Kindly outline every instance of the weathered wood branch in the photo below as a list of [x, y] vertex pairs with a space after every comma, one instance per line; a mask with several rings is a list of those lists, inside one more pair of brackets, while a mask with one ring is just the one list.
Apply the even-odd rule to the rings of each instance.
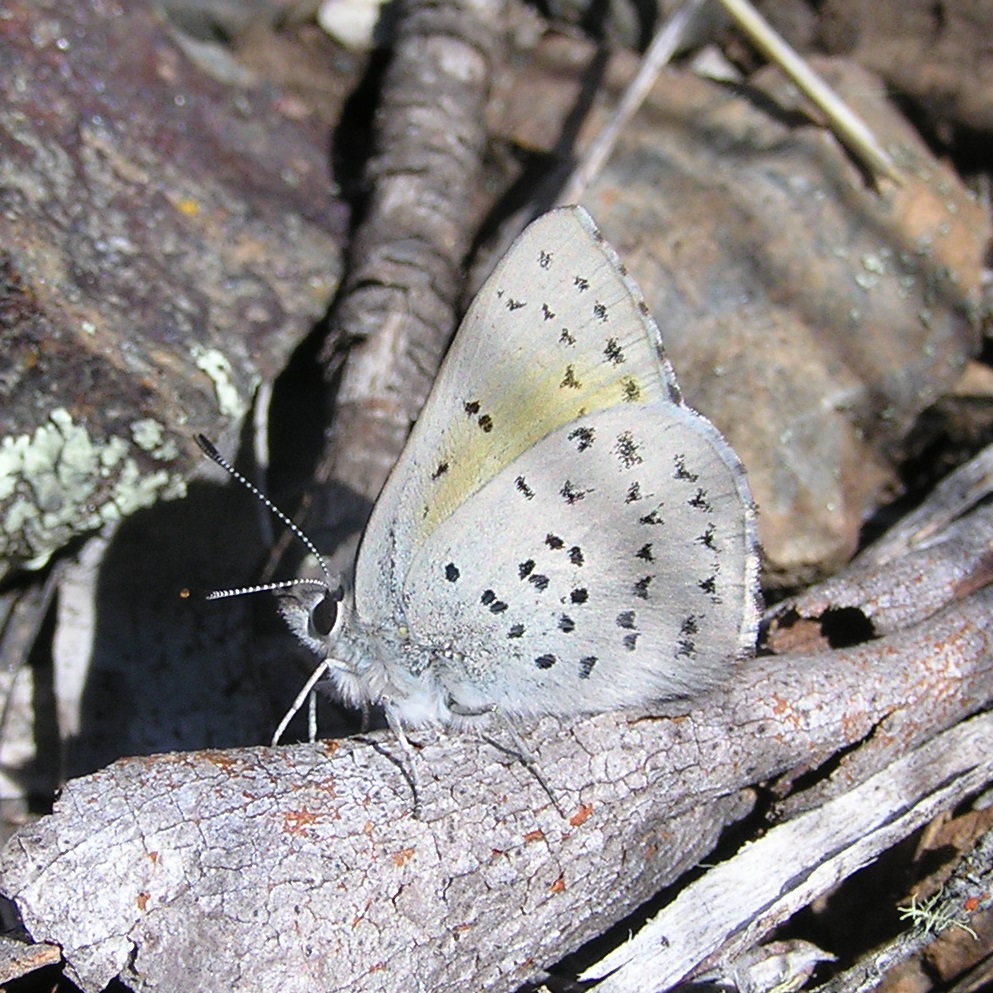
[[965, 718], [993, 697], [993, 652], [989, 641], [993, 588], [951, 603], [922, 624], [850, 649], [757, 659], [741, 667], [735, 684], [692, 705], [672, 703], [655, 715], [607, 714], [571, 724], [546, 719], [524, 736], [572, 816], [564, 823], [526, 770], [488, 743], [472, 737], [420, 733], [424, 819], [412, 819], [410, 791], [396, 763], [396, 745], [386, 735], [308, 746], [127, 759], [67, 786], [54, 814], [14, 837], [0, 864], [6, 888], [35, 939], [58, 941], [83, 989], [98, 989], [117, 973], [135, 988], [249, 989], [277, 975], [287, 977], [285, 989], [400, 990], [417, 982], [437, 991], [464, 989], [466, 983], [509, 990], [621, 918], [700, 858], [724, 827], [750, 810], [751, 786], [798, 766], [812, 769], [840, 751], [869, 747], [876, 770]]
[[341, 490], [373, 501], [393, 465], [424, 402], [456, 324], [465, 261], [476, 225], [466, 220], [479, 210], [472, 203], [487, 139], [485, 107], [502, 38], [504, 0], [462, 0], [446, 4], [404, 0], [374, 125], [374, 151], [365, 175], [369, 190], [350, 249], [350, 265], [330, 318], [331, 333], [323, 358], [328, 379], [337, 376], [342, 340], [350, 345], [326, 433], [326, 443], [317, 476], [321, 482], [339, 484], [325, 501], [318, 493], [308, 519], [308, 529], [318, 535], [362, 526], [363, 514], [346, 524]]
[[[68, 785], [54, 814], [20, 833], [2, 854], [3, 885], [35, 939], [57, 941], [84, 989], [100, 989], [116, 974], [137, 989], [447, 990], [512, 988], [622, 917], [701, 859], [724, 828], [752, 811], [756, 783], [841, 762], [828, 779], [780, 804], [783, 814], [826, 803], [805, 822], [823, 830], [828, 812], [905, 768], [947, 736], [972, 733], [973, 722], [947, 732], [993, 699], [993, 662], [990, 649], [989, 523], [979, 511], [925, 542], [912, 541], [873, 572], [868, 559], [843, 579], [789, 605], [791, 641], [778, 632], [781, 654], [741, 666], [734, 684], [693, 703], [672, 703], [652, 714], [605, 715], [567, 725], [549, 718], [524, 734], [546, 777], [569, 806], [564, 822], [520, 763], [473, 736], [417, 735], [422, 763], [424, 819], [415, 821], [395, 742], [383, 735], [317, 746], [190, 753], [126, 760]], [[420, 131], [410, 148], [425, 156], [416, 170], [395, 169], [381, 159], [382, 183], [369, 207], [384, 240], [357, 242], [352, 284], [384, 291], [387, 307], [360, 306], [372, 326], [341, 389], [338, 426], [354, 454], [377, 452], [369, 464], [336, 465], [331, 475], [372, 496], [425, 390], [442, 338], [418, 338], [421, 328], [450, 326], [467, 229], [457, 207], [468, 198], [465, 186], [443, 203], [424, 196], [413, 179], [434, 173], [433, 151], [467, 153], [451, 181], [464, 183], [484, 133], [482, 121], [456, 100], [463, 130], [435, 129], [436, 145]], [[467, 44], [451, 64], [441, 57], [466, 41], [455, 30], [429, 38], [422, 24], [409, 38], [428, 63], [457, 68], [447, 83], [471, 87], [481, 107], [487, 69], [484, 45]], [[825, 633], [845, 610], [864, 619], [863, 644], [834, 651]], [[798, 887], [770, 913], [743, 913], [752, 937], [793, 909], [814, 889]], [[824, 865], [837, 879], [862, 856], [825, 862], [811, 850], [804, 872]], [[404, 119], [383, 144], [403, 164]], [[979, 765], [949, 772], [960, 790], [973, 788]], [[727, 923], [686, 958], [708, 954], [726, 935]], [[916, 810], [957, 795], [930, 791]], [[383, 256], [399, 229], [408, 235]], [[350, 336], [365, 334], [342, 318]], [[403, 87], [390, 91], [403, 108]]]
[[941, 734], [841, 796], [774, 829], [690, 885], [633, 939], [584, 972], [583, 979], [609, 977], [597, 988], [604, 993], [637, 993], [668, 988], [686, 977], [690, 971], [717, 955], [733, 960], [778, 925], [942, 812], [956, 805], [993, 779], [993, 758], [987, 746], [993, 738], [993, 715], [986, 714], [969, 720]]

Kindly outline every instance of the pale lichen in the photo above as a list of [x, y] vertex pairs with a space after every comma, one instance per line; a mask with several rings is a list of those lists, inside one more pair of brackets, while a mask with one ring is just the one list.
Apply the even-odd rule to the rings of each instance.
[[165, 427], [160, 422], [150, 418], [135, 420], [131, 425], [132, 439], [137, 446], [157, 460], [164, 461], [174, 460], [178, 455], [178, 446], [173, 438], [167, 437]]
[[[0, 523], [2, 530], [0, 553], [0, 574], [14, 567], [38, 568], [45, 563], [52, 553], [74, 536], [98, 528], [106, 522], [125, 516], [158, 500], [183, 495], [186, 480], [180, 475], [163, 469], [148, 474], [130, 454], [130, 444], [120, 437], [93, 439], [85, 425], [75, 423], [67, 409], [57, 408], [31, 433], [0, 439]], [[154, 433], [153, 457], [164, 459], [173, 441], [145, 426], [137, 432], [147, 444]]]
[[245, 412], [246, 406], [233, 380], [233, 370], [230, 362], [224, 354], [216, 349], [196, 345], [190, 350], [196, 366], [208, 376], [213, 383], [220, 414], [237, 420]]

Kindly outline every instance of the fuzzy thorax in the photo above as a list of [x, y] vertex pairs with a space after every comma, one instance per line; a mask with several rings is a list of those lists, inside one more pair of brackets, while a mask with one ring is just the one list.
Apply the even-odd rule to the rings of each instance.
[[346, 704], [358, 708], [368, 705], [389, 707], [403, 726], [413, 728], [431, 725], [463, 724], [465, 719], [452, 711], [450, 695], [439, 680], [428, 653], [413, 666], [398, 664], [398, 660], [413, 655], [412, 647], [399, 631], [370, 630], [357, 616], [351, 591], [330, 590], [321, 583], [294, 586], [278, 592], [280, 611], [290, 629], [309, 649], [326, 662], [335, 693]]

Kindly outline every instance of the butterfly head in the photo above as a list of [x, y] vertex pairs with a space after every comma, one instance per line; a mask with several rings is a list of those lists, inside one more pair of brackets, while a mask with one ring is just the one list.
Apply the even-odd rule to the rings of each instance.
[[321, 580], [294, 580], [284, 584], [277, 584], [274, 588], [278, 598], [280, 612], [292, 632], [313, 652], [323, 658], [328, 657], [331, 647], [348, 624], [352, 610], [352, 597], [341, 582], [331, 585]]
[[363, 641], [360, 628], [354, 617], [352, 592], [342, 583], [327, 583], [316, 580], [292, 580], [275, 586], [280, 612], [292, 633], [321, 660], [321, 667], [336, 690], [336, 695], [349, 705], [358, 707], [380, 702], [385, 687], [382, 670], [370, 668], [368, 645]]

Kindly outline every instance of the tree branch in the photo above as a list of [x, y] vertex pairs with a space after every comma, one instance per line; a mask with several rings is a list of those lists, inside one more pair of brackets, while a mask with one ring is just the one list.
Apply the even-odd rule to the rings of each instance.
[[96, 991], [117, 973], [136, 988], [249, 989], [274, 974], [299, 977], [299, 988], [400, 990], [418, 982], [435, 991], [463, 990], [467, 982], [508, 991], [617, 921], [697, 861], [723, 828], [750, 810], [750, 786], [798, 766], [814, 768], [838, 752], [869, 744], [876, 769], [972, 713], [993, 697], [993, 656], [988, 645], [993, 589], [984, 589], [915, 627], [852, 649], [757, 659], [740, 667], [735, 684], [693, 704], [672, 703], [656, 714], [607, 714], [570, 723], [547, 718], [524, 737], [572, 815], [564, 823], [523, 766], [473, 736], [420, 732], [424, 819], [412, 820], [410, 791], [396, 763], [397, 747], [388, 735], [283, 748], [192, 753], [124, 760], [67, 786], [54, 814], [15, 836], [0, 862], [6, 893], [15, 900], [34, 939], [60, 942], [77, 983]]

